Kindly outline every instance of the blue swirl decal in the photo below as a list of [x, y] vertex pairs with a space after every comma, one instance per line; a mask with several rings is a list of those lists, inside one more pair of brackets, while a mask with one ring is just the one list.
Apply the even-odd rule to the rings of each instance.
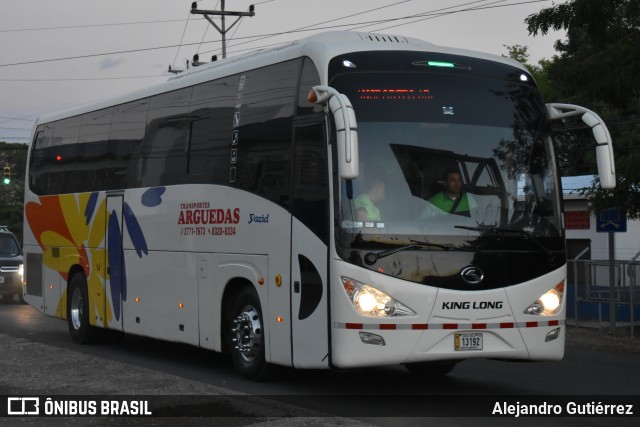
[[138, 221], [134, 213], [129, 205], [125, 201], [123, 215], [128, 232], [134, 247], [139, 258], [142, 258], [142, 253], [148, 256], [148, 249], [145, 237]]
[[99, 193], [97, 192], [93, 192], [90, 196], [90, 197], [87, 203], [84, 214], [85, 216], [86, 225], [89, 225], [90, 222], [96, 207]]
[[113, 308], [116, 320], [120, 320], [121, 299], [126, 301], [126, 275], [124, 273], [125, 269], [122, 245], [122, 238], [120, 232], [120, 225], [116, 211], [112, 211], [109, 216], [108, 225], [108, 260], [110, 281], [110, 285]]
[[166, 190], [166, 187], [155, 187], [149, 189], [143, 193], [141, 200], [142, 204], [147, 207], [154, 207], [159, 206], [162, 202], [162, 196]]

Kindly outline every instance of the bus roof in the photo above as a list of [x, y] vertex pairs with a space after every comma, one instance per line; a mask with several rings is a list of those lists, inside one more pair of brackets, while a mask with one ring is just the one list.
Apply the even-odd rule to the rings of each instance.
[[[311, 58], [317, 64], [327, 64], [333, 58], [339, 55], [351, 52], [395, 50], [393, 51], [424, 51], [473, 57], [506, 64], [525, 70], [521, 64], [509, 58], [475, 51], [439, 46], [423, 40], [404, 36], [346, 31], [335, 31], [317, 34], [284, 45], [218, 61], [199, 66], [170, 77], [164, 82], [93, 103], [77, 106], [43, 115], [35, 123], [34, 130], [38, 125], [117, 105], [194, 85], [226, 76], [304, 56]], [[328, 79], [326, 66], [319, 70], [321, 82], [326, 85]]]

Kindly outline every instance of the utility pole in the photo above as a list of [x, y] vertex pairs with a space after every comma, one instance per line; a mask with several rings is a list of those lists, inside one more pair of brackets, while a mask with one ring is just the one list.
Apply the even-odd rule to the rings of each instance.
[[[254, 5], [250, 5], [248, 12], [225, 11], [225, 0], [220, 0], [221, 4], [221, 10], [197, 10], [197, 2], [193, 2], [191, 6], [191, 14], [203, 15], [207, 21], [215, 27], [222, 37], [222, 58], [226, 58], [226, 34], [231, 28], [237, 24], [242, 17], [247, 16], [251, 17], [255, 16], [255, 10]], [[225, 16], [236, 16], [237, 18], [227, 29], [226, 27]], [[211, 19], [210, 15], [221, 16], [221, 25], [220, 27]]]

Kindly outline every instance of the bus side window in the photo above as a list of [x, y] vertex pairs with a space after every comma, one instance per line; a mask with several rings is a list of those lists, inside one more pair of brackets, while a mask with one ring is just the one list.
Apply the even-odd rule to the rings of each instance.
[[113, 108], [109, 108], [85, 114], [82, 117], [79, 139], [79, 166], [81, 167], [79, 171], [80, 176], [79, 191], [92, 191], [99, 190], [105, 187], [107, 178], [106, 174], [108, 151], [108, 142], [112, 116], [113, 112]]
[[247, 72], [242, 95], [242, 104], [239, 110], [239, 135], [237, 143], [237, 187], [261, 196], [286, 208], [290, 208], [290, 181], [292, 130], [293, 116], [297, 95], [298, 74], [300, 69], [300, 60], [292, 60]]
[[187, 169], [187, 155], [186, 151], [190, 122], [187, 118], [191, 99], [192, 87], [153, 96], [150, 100], [145, 137], [139, 155], [139, 164], [142, 169], [138, 171], [140, 179], [139, 186], [146, 187], [164, 185], [179, 184], [184, 182]]
[[107, 169], [107, 184], [104, 189], [120, 189], [127, 187], [139, 187], [141, 166], [136, 157], [132, 157], [133, 153], [139, 152], [145, 133], [146, 122], [149, 105], [149, 98], [144, 99], [120, 105], [114, 108], [109, 138]]
[[193, 89], [189, 114], [192, 119], [190, 130], [189, 150], [187, 169], [187, 179], [189, 183], [210, 183], [222, 185], [229, 185], [230, 154], [232, 142], [232, 127], [238, 87], [239, 76], [236, 75], [197, 85]]

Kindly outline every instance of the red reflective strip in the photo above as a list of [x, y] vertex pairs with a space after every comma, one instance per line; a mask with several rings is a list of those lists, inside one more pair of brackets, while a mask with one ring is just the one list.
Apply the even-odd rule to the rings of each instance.
[[428, 324], [412, 324], [412, 329], [415, 330], [427, 330], [428, 328]]
[[345, 326], [346, 329], [363, 329], [364, 327], [365, 326], [361, 323], [346, 323]]
[[508, 323], [500, 323], [500, 328], [514, 328], [514, 323], [506, 322]]
[[477, 323], [479, 324], [474, 324], [472, 325], [472, 329], [487, 329], [487, 324], [485, 323]]
[[538, 327], [538, 322], [526, 322], [526, 327]]
[[443, 329], [458, 329], [458, 324], [443, 324]]
[[380, 329], [383, 330], [396, 330], [396, 325], [394, 324], [380, 324]]
[[550, 326], [557, 326], [559, 325], [559, 321], [557, 320], [552, 320], [554, 321], [549, 321], [548, 324]]

